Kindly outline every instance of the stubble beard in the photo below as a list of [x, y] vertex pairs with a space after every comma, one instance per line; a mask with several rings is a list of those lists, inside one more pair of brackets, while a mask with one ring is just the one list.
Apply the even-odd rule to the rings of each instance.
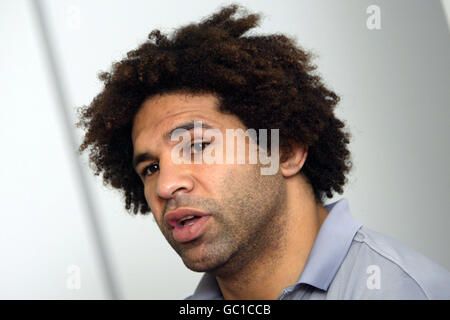
[[[208, 232], [210, 237], [200, 244], [201, 248], [192, 248], [185, 250], [177, 243], [169, 233], [165, 233], [166, 238], [174, 249], [180, 256], [187, 268], [197, 272], [209, 272], [219, 277], [225, 278], [234, 276], [266, 254], [264, 261], [267, 264], [276, 263], [276, 252], [270, 252], [275, 245], [281, 250], [282, 245], [282, 238], [287, 226], [285, 211], [286, 195], [285, 185], [281, 176], [259, 176], [259, 166], [255, 166], [258, 172], [246, 177], [241, 177], [238, 182], [234, 176], [223, 180], [229, 184], [222, 184], [224, 197], [217, 202], [210, 199], [198, 203], [198, 207], [212, 213], [212, 224]], [[189, 250], [202, 250], [195, 258], [190, 255]], [[233, 181], [230, 186], [229, 181]]]

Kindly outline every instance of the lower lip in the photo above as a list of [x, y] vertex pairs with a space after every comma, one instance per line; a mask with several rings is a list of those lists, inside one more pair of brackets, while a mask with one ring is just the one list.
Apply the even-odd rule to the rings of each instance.
[[201, 218], [197, 219], [193, 225], [188, 225], [181, 227], [177, 226], [172, 230], [172, 234], [174, 238], [177, 242], [183, 243], [191, 241], [199, 237], [206, 227], [209, 216], [202, 216]]

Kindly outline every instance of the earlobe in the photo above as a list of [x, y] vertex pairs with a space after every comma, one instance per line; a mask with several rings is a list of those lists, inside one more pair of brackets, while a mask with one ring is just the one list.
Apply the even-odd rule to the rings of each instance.
[[284, 177], [290, 177], [296, 174], [300, 171], [304, 164], [306, 160], [308, 152], [308, 147], [305, 145], [301, 145], [301, 146], [296, 143], [290, 143], [291, 149], [286, 151], [283, 151], [280, 156], [280, 171]]

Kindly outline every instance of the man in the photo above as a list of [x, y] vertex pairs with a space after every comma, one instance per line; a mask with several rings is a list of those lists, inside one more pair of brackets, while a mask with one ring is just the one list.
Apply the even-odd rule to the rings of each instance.
[[[114, 64], [112, 72], [100, 74], [106, 88], [81, 113], [78, 125], [88, 129], [79, 152], [91, 147], [90, 160], [106, 182], [124, 192], [126, 209], [144, 213], [151, 212], [166, 239], [191, 270], [205, 273], [191, 299], [450, 299], [450, 275], [446, 270], [396, 241], [364, 227], [352, 218], [346, 198], [324, 206], [324, 197], [331, 198], [333, 191], [342, 193], [351, 164], [348, 148], [349, 135], [333, 111], [340, 98], [325, 87], [313, 72], [309, 54], [298, 48], [292, 40], [282, 35], [242, 36], [257, 25], [260, 16], [247, 13], [237, 19], [231, 18], [240, 7], [231, 4], [203, 21], [178, 29], [170, 39], [156, 30], [149, 35], [150, 40], [128, 54], [127, 58]], [[235, 138], [243, 143], [230, 144]]]

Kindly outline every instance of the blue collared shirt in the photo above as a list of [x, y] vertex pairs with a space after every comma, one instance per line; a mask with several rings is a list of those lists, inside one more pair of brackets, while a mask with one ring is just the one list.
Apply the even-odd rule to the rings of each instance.
[[[301, 275], [296, 283], [283, 289], [278, 299], [294, 300], [319, 299], [450, 299], [450, 274], [447, 270], [415, 251], [409, 248], [397, 240], [371, 230], [363, 226], [352, 217], [347, 200], [344, 198], [325, 206], [329, 213], [322, 225], [316, 238]], [[205, 272], [193, 295], [185, 299], [223, 299], [221, 292], [214, 275]]]

